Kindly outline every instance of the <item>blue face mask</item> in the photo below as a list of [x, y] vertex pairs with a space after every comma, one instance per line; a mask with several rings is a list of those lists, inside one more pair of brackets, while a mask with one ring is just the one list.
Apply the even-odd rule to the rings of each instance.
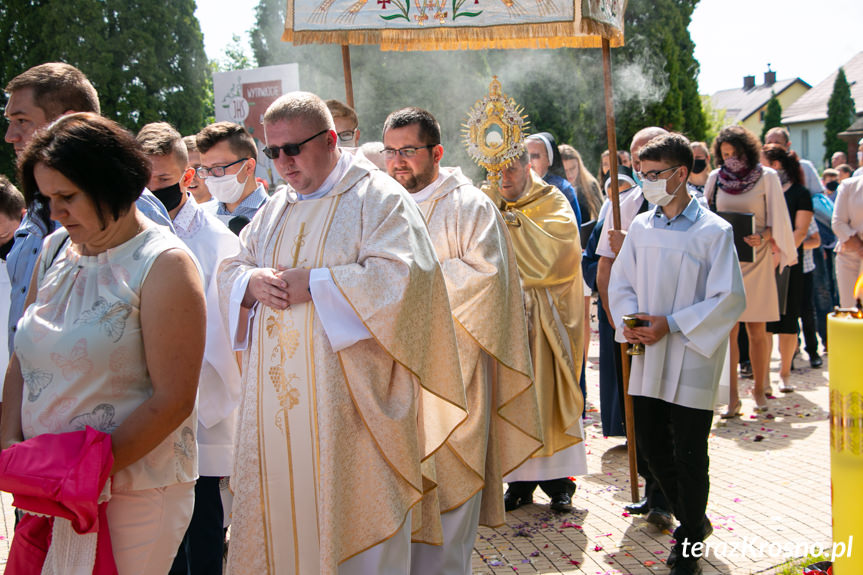
[[634, 170], [633, 171], [632, 176], [637, 186], [643, 188], [642, 182], [639, 177], [638, 175], [638, 171]]

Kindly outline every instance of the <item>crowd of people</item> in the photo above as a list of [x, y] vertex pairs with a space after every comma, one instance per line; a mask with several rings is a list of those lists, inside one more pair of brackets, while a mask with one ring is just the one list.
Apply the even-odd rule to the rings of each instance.
[[[360, 143], [359, 119], [351, 107], [301, 91], [282, 95], [263, 113], [263, 142], [232, 122], [217, 122], [185, 137], [165, 121], [147, 124], [135, 135], [101, 115], [98, 94], [82, 72], [64, 63], [48, 63], [29, 69], [7, 83], [6, 138], [18, 156], [17, 174], [0, 182], [0, 317], [7, 317], [8, 366], [2, 393], [0, 489], [14, 493], [20, 511], [7, 567], [9, 573], [213, 574], [230, 573], [467, 575], [478, 525], [502, 526], [508, 512], [531, 503], [539, 485], [556, 513], [572, 511], [576, 477], [588, 473], [584, 440], [585, 368], [594, 296], [599, 329], [601, 426], [605, 435], [625, 435], [623, 391], [625, 345], [643, 344], [645, 353], [632, 355], [629, 382], [644, 499], [626, 508], [676, 538], [667, 562], [676, 575], [702, 571], [692, 547], [713, 532], [705, 514], [709, 490], [707, 440], [718, 404], [728, 419], [742, 413], [737, 371], [753, 376], [755, 412], [770, 410], [772, 334], [778, 334], [780, 392], [794, 392], [789, 378], [801, 331], [810, 363], [817, 368], [827, 347], [825, 317], [833, 305], [855, 306], [853, 285], [863, 270], [863, 174], [852, 177], [844, 156], [821, 175], [792, 151], [787, 131], [771, 129], [764, 146], [742, 126], [726, 126], [711, 145], [649, 125], [634, 135], [628, 152], [620, 151], [615, 175], [607, 151], [594, 178], [577, 150], [544, 131], [528, 136], [500, 177], [477, 185], [446, 161], [439, 123], [430, 112], [413, 106], [395, 110], [385, 119], [381, 141]], [[255, 172], [265, 155], [285, 184], [273, 190]], [[620, 222], [616, 224], [607, 194], [614, 178], [619, 189]]]

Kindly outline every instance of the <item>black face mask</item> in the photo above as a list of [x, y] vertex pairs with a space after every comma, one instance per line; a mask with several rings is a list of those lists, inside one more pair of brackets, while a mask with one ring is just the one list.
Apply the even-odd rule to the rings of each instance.
[[6, 258], [12, 247], [14, 242], [14, 235], [13, 238], [4, 244], [0, 245], [0, 259], [6, 260]]
[[175, 208], [181, 203], [182, 197], [182, 191], [178, 182], [176, 184], [157, 190], [151, 190], [152, 192], [159, 200], [169, 212]]
[[694, 174], [699, 174], [703, 172], [707, 167], [707, 163], [705, 159], [695, 159], [693, 163], [692, 172]]
[[838, 181], [833, 181], [826, 183], [825, 186], [829, 191], [834, 192], [837, 190], [839, 183]]

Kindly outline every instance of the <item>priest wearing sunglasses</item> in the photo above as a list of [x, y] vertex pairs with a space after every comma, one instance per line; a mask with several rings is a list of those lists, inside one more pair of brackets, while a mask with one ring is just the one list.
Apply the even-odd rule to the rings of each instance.
[[235, 350], [244, 350], [243, 394], [232, 487], [234, 499], [228, 573], [404, 575], [410, 571], [411, 534], [415, 524], [440, 534], [440, 516], [424, 521], [425, 506], [417, 503], [436, 484], [425, 462], [467, 417], [457, 346], [444, 277], [422, 215], [403, 187], [361, 156], [339, 149], [333, 119], [323, 100], [308, 92], [291, 92], [277, 99], [264, 114], [265, 152], [287, 185], [279, 189], [240, 235], [241, 253], [223, 262], [219, 279], [222, 304]]

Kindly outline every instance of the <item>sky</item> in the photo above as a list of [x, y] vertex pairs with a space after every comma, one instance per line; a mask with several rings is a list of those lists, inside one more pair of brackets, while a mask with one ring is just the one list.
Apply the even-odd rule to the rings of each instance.
[[[709, 95], [719, 90], [742, 86], [743, 76], [754, 75], [758, 84], [763, 83], [763, 76], [769, 62], [778, 79], [799, 78], [814, 86], [863, 49], [863, 0], [701, 0], [694, 13], [689, 30], [696, 47], [695, 56], [700, 63], [699, 92]], [[197, 15], [201, 23], [207, 55], [211, 58], [220, 58], [234, 33], [244, 35], [254, 24], [256, 0], [197, 0]]]

